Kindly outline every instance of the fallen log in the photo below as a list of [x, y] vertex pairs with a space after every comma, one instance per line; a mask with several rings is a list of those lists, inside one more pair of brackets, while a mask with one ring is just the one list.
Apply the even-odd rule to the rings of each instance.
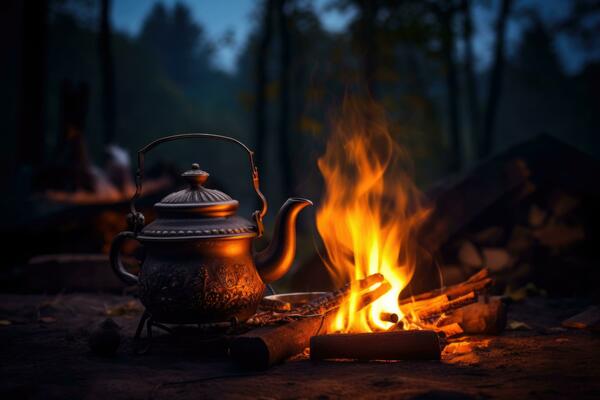
[[315, 336], [310, 339], [310, 356], [312, 361], [335, 359], [378, 360], [440, 360], [440, 347], [438, 335], [434, 331], [420, 330], [411, 330], [409, 331], [399, 331], [368, 333], [332, 334]]
[[[309, 347], [311, 337], [327, 332], [335, 317], [340, 303], [336, 307], [318, 315], [311, 315], [277, 326], [262, 327], [236, 337], [232, 341], [230, 345], [230, 354], [234, 361], [246, 368], [259, 369], [265, 369], [272, 365], [277, 364]], [[383, 281], [377, 287], [361, 296], [358, 301], [358, 309], [365, 307], [386, 293], [391, 287], [388, 282]]]

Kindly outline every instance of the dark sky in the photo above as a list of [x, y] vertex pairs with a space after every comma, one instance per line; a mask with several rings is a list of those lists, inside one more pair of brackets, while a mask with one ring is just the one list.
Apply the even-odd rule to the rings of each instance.
[[[113, 0], [112, 22], [117, 29], [133, 34], [138, 32], [144, 19], [155, 3], [161, 1], [169, 7], [179, 1], [189, 6], [195, 19], [203, 25], [209, 37], [214, 40], [219, 40], [228, 32], [233, 33], [234, 43], [229, 46], [218, 46], [215, 63], [220, 68], [230, 71], [235, 70], [235, 61], [239, 50], [243, 45], [255, 22], [256, 8], [262, 2], [255, 0]], [[477, 7], [474, 11], [476, 23], [475, 49], [478, 61], [478, 69], [484, 69], [489, 64], [494, 37], [492, 30], [499, 2], [498, 0], [492, 0], [489, 8]], [[590, 54], [577, 47], [565, 37], [559, 37], [555, 44], [566, 72], [577, 72], [588, 58], [600, 59], [600, 54]], [[567, 14], [572, 3], [568, 0], [515, 0], [515, 8], [530, 6], [537, 8], [545, 21], [554, 21]], [[327, 29], [334, 31], [343, 30], [352, 15], [324, 9], [329, 0], [314, 0], [315, 9], [319, 11], [323, 23]], [[509, 42], [508, 51], [514, 50], [519, 40], [524, 24], [514, 20], [509, 24], [508, 35]]]
[[[201, 23], [211, 39], [220, 39], [228, 31], [233, 32], [235, 40], [233, 46], [226, 47], [220, 46], [217, 52], [216, 64], [222, 68], [230, 71], [234, 69], [236, 56], [253, 26], [256, 7], [261, 3], [256, 0], [162, 0], [162, 3], [170, 7], [178, 1], [187, 5], [191, 10], [195, 19]], [[116, 28], [134, 34], [138, 32], [146, 15], [159, 0], [113, 0], [112, 21]], [[315, 8], [320, 11], [322, 21], [329, 30], [340, 30], [344, 28], [351, 15], [343, 15], [337, 12], [324, 10], [328, 0], [314, 0]]]

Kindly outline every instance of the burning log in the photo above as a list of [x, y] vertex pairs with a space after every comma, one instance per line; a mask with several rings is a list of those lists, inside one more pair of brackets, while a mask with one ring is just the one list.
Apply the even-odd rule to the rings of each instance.
[[399, 318], [398, 314], [394, 313], [382, 312], [381, 314], [380, 312], [379, 318], [383, 321], [390, 322], [395, 324], [399, 322]]
[[437, 306], [448, 303], [450, 301], [447, 295], [441, 295], [430, 299], [426, 299], [401, 305], [400, 307], [404, 315], [408, 315], [417, 314], [419, 311]]
[[350, 334], [332, 334], [315, 336], [310, 339], [310, 352], [311, 360], [344, 359], [369, 360], [440, 360], [440, 347], [438, 335], [434, 331], [422, 330], [412, 330], [410, 331], [400, 331]]
[[357, 307], [356, 308], [357, 311], [362, 309], [375, 301], [389, 291], [392, 287], [389, 282], [384, 281], [370, 292], [364, 294], [359, 298]]
[[440, 316], [445, 313], [447, 313], [465, 306], [473, 303], [477, 301], [477, 297], [473, 291], [469, 293], [444, 303], [420, 310], [416, 312], [418, 318], [422, 320], [427, 320], [439, 317]]
[[[335, 292], [334, 298], [338, 300], [337, 305], [328, 309], [319, 315], [309, 314], [301, 318], [279, 326], [263, 327], [238, 336], [232, 340], [230, 347], [231, 357], [242, 366], [255, 369], [264, 369], [270, 366], [281, 362], [288, 358], [301, 352], [309, 345], [310, 337], [326, 332], [333, 320], [341, 303], [346, 300], [350, 292], [349, 287], [354, 285], [349, 285]], [[381, 281], [380, 285], [359, 297], [359, 309], [367, 306], [387, 292], [390, 288], [389, 283], [385, 282], [379, 273], [364, 280], [358, 282], [359, 287], [372, 287], [368, 283], [374, 281]]]

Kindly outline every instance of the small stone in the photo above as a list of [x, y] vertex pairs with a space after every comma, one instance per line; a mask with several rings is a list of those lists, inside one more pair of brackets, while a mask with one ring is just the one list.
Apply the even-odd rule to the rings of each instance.
[[120, 344], [121, 339], [120, 326], [114, 322], [110, 317], [98, 325], [92, 332], [89, 339], [89, 345], [92, 352], [97, 355], [107, 357], [114, 356]]

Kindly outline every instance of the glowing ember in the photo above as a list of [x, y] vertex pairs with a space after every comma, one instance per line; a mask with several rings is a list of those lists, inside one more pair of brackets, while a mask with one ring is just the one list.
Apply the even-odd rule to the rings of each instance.
[[335, 124], [324, 155], [317, 162], [325, 181], [325, 195], [317, 214], [317, 227], [325, 245], [328, 258], [327, 265], [337, 285], [353, 280], [358, 280], [375, 273], [381, 273], [392, 286], [391, 290], [367, 308], [358, 311], [358, 289], [353, 289], [350, 299], [338, 312], [331, 330], [342, 332], [367, 332], [388, 329], [393, 323], [380, 318], [391, 313], [403, 316], [398, 304], [398, 295], [411, 279], [415, 268], [415, 252], [414, 235], [416, 229], [429, 212], [420, 205], [420, 193], [410, 178], [408, 157], [389, 133], [383, 110], [371, 102], [350, 98], [344, 101], [341, 114]]

